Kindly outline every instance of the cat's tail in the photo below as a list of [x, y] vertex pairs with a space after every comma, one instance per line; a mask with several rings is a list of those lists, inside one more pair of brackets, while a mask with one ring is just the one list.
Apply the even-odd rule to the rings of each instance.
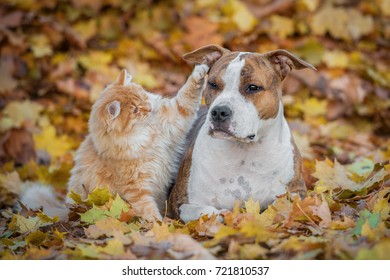
[[42, 207], [44, 213], [51, 217], [57, 216], [62, 220], [66, 220], [68, 216], [69, 210], [65, 205], [65, 202], [58, 197], [52, 187], [46, 186], [39, 183], [30, 183], [28, 186], [24, 187], [21, 193], [20, 197], [20, 201], [28, 208], [36, 210]]

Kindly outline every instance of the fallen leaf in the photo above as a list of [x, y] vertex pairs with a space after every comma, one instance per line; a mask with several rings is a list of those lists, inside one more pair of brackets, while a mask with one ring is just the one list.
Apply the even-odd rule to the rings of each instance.
[[66, 153], [73, 148], [74, 145], [72, 140], [67, 135], [63, 135], [57, 136], [55, 127], [51, 125], [48, 125], [44, 127], [43, 126], [41, 134], [35, 135], [33, 136], [36, 148], [37, 149], [41, 149], [46, 151], [54, 158], [63, 156]]
[[270, 25], [269, 33], [277, 36], [281, 38], [282, 39], [284, 39], [293, 34], [295, 30], [294, 29], [294, 21], [289, 18], [276, 15], [272, 15], [270, 18]]
[[96, 239], [103, 236], [109, 237], [114, 236], [115, 232], [119, 232], [126, 233], [130, 232], [133, 228], [131, 226], [121, 222], [111, 217], [106, 218], [101, 220], [97, 220], [95, 224], [91, 225], [87, 228], [86, 227], [85, 232], [88, 237]]
[[92, 192], [88, 194], [87, 202], [94, 205], [99, 206], [101, 206], [108, 202], [111, 197], [112, 199], [112, 195], [109, 189], [107, 187], [105, 188], [95, 188]]
[[11, 102], [7, 105], [3, 111], [3, 117], [0, 121], [0, 131], [4, 132], [5, 131], [11, 128], [19, 128], [28, 121], [31, 125], [35, 125], [40, 117], [40, 113], [43, 111], [43, 107], [39, 103], [33, 102], [27, 100], [20, 102]]
[[234, 22], [240, 31], [245, 32], [250, 32], [257, 24], [257, 19], [247, 7], [245, 4], [239, 1], [235, 0], [228, 0], [226, 4], [223, 6], [223, 10], [226, 15]]

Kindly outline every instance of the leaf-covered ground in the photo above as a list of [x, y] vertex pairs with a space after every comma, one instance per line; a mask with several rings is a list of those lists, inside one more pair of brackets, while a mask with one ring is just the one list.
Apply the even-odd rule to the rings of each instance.
[[[0, 221], [0, 259], [192, 259], [390, 259], [390, 34], [390, 1], [304, 0], [146, 1], [95, 0], [45, 1], [5, 0], [0, 5]], [[60, 196], [64, 196], [74, 153], [86, 134], [90, 107], [106, 84], [111, 82], [122, 68], [130, 69], [135, 81], [151, 91], [167, 95], [174, 93], [185, 81], [192, 68], [181, 60], [181, 54], [210, 43], [220, 44], [233, 50], [262, 52], [278, 48], [288, 49], [317, 67], [317, 72], [304, 70], [291, 73], [284, 83], [285, 112], [304, 159], [304, 176], [309, 192], [304, 200], [281, 196], [260, 215], [259, 204], [252, 200], [236, 205], [233, 211], [224, 214], [223, 219], [203, 217], [187, 224], [165, 218], [162, 222], [149, 222], [135, 216], [132, 208], [119, 197], [112, 197], [107, 190], [97, 190], [85, 201], [80, 201], [70, 209], [69, 221], [59, 221], [38, 211], [15, 207], [18, 195], [32, 182], [37, 181], [53, 186]]]

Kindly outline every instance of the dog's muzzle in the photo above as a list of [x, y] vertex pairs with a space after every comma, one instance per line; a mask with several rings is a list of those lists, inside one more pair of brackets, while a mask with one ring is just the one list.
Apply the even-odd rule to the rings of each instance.
[[211, 109], [210, 115], [210, 119], [211, 123], [209, 131], [209, 135], [215, 138], [233, 139], [246, 142], [251, 141], [255, 138], [254, 134], [249, 135], [243, 138], [240, 138], [235, 135], [234, 128], [234, 123], [232, 126], [233, 112], [228, 106], [224, 105], [219, 105]]
[[210, 115], [211, 126], [210, 127], [209, 134], [214, 137], [219, 138], [229, 138], [234, 137], [234, 135], [232, 129], [231, 122], [233, 113], [232, 111], [228, 106], [224, 105], [218, 105], [220, 106], [216, 106], [211, 110]]
[[228, 122], [231, 118], [232, 114], [232, 110], [229, 107], [225, 106], [217, 106], [211, 110], [211, 117], [214, 124], [220, 124]]

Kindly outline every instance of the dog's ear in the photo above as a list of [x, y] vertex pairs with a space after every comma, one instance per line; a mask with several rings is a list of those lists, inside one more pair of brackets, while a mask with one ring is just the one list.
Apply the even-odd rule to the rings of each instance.
[[192, 63], [201, 64], [206, 64], [210, 67], [223, 55], [230, 52], [230, 50], [229, 50], [217, 45], [208, 45], [203, 47], [202, 47], [194, 51], [183, 55], [183, 59], [188, 62]]
[[296, 70], [308, 68], [315, 70], [317, 69], [309, 63], [302, 60], [288, 51], [281, 49], [278, 50], [270, 51], [262, 55], [269, 60], [272, 64], [278, 75], [279, 75], [282, 81], [292, 69], [298, 69]]
[[116, 85], [121, 85], [126, 86], [130, 84], [132, 79], [132, 76], [128, 73], [126, 69], [123, 69], [120, 73], [116, 80], [115, 80], [113, 84]]

